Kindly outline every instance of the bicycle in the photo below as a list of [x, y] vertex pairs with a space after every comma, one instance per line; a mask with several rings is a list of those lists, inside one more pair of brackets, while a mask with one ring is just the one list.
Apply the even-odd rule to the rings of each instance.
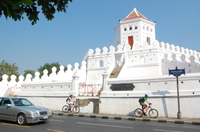
[[140, 108], [135, 109], [134, 114], [136, 117], [141, 117], [145, 114], [144, 113], [147, 114], [148, 112], [148, 115], [152, 118], [157, 118], [159, 113], [158, 112], [158, 111], [150, 106], [153, 104], [150, 103], [147, 107], [147, 108], [143, 110], [146, 112], [143, 113], [142, 109]]
[[75, 104], [77, 103], [73, 103], [72, 107], [70, 109], [69, 106], [68, 108], [69, 104], [67, 104], [62, 107], [62, 111], [66, 113], [69, 112], [79, 113], [80, 111], [80, 107]]

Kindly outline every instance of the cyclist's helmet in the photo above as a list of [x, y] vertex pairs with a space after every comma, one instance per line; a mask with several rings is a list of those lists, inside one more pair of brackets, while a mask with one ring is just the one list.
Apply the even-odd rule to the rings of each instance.
[[145, 94], [145, 97], [148, 97], [148, 94]]

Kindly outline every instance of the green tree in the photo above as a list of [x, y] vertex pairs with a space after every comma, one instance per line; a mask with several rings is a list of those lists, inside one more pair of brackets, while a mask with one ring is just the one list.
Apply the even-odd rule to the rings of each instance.
[[[23, 19], [24, 17], [23, 15], [25, 14], [32, 24], [33, 26], [39, 19], [39, 17], [38, 16], [41, 11], [44, 16], [45, 16], [47, 20], [52, 20], [56, 11], [61, 12], [66, 12], [66, 8], [68, 7], [68, 2], [72, 2], [72, 0], [0, 0], [0, 18], [3, 14], [6, 18], [9, 17], [15, 20], [16, 21]], [[40, 7], [39, 9], [37, 8]]]
[[[52, 72], [52, 68], [55, 67], [57, 68], [56, 72], [57, 74], [60, 70], [60, 65], [57, 61], [57, 63], [49, 63], [51, 64], [47, 63], [43, 65], [45, 66], [39, 66], [41, 67], [37, 70], [40, 74], [40, 77], [43, 76], [43, 71], [46, 69], [48, 72], [48, 77]], [[68, 69], [65, 67], [64, 70], [65, 71]]]
[[11, 64], [8, 63], [4, 60], [3, 59], [1, 63], [0, 61], [0, 82], [2, 79], [2, 75], [7, 74], [9, 77], [8, 82], [10, 80], [10, 76], [13, 75], [17, 76], [18, 77], [19, 76], [18, 69], [18, 65], [17, 67], [15, 63]]
[[25, 78], [27, 74], [31, 74], [33, 79], [35, 76], [35, 71], [33, 70], [25, 70], [23, 75]]

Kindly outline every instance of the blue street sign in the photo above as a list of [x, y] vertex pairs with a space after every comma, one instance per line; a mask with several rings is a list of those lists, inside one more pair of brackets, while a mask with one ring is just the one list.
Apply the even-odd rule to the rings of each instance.
[[176, 69], [172, 70], [169, 70], [169, 75], [178, 75], [185, 74], [185, 69]]
[[177, 118], [180, 119], [181, 119], [180, 103], [179, 90], [179, 83], [178, 78], [181, 74], [185, 74], [185, 69], [179, 69], [176, 67], [175, 69], [171, 70], [169, 70], [169, 75], [174, 75], [176, 77], [177, 87], [177, 95], [178, 105], [178, 109]]

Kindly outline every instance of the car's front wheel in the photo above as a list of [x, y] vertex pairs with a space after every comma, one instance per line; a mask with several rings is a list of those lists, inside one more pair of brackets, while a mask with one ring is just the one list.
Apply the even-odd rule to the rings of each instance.
[[23, 114], [19, 114], [17, 117], [17, 122], [19, 125], [23, 125], [27, 123], [26, 116]]

